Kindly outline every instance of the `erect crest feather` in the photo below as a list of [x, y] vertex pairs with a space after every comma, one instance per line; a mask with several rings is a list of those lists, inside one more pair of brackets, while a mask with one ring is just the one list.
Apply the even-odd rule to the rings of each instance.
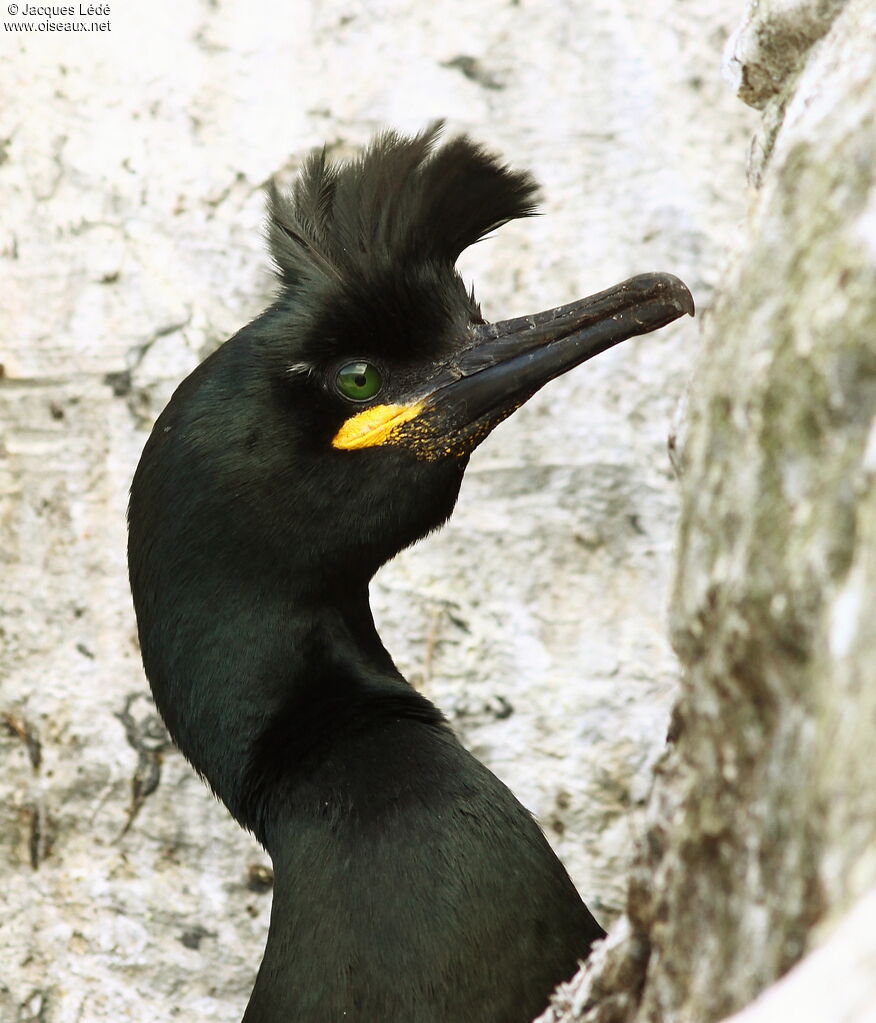
[[536, 209], [537, 185], [529, 173], [512, 170], [464, 135], [437, 146], [442, 123], [438, 122], [412, 138], [390, 131], [378, 135], [356, 160], [341, 164], [329, 163], [324, 150], [312, 154], [306, 161], [288, 196], [271, 187], [268, 206], [270, 250], [284, 283], [293, 286], [312, 278], [348, 280], [351, 275], [367, 274], [374, 265], [402, 267], [430, 263], [452, 267], [463, 250], [509, 220], [532, 215]]

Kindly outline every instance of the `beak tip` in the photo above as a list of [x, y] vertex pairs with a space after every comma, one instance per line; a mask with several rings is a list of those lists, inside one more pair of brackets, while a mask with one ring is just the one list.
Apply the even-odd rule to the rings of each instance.
[[696, 310], [694, 298], [688, 288], [681, 279], [672, 274], [665, 273], [660, 275], [665, 281], [666, 285], [671, 291], [676, 304], [681, 314], [687, 314], [694, 318]]

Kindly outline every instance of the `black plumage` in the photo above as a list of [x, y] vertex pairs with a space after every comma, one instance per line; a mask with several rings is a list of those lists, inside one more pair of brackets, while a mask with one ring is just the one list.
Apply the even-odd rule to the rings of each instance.
[[152, 430], [131, 487], [129, 565], [144, 665], [158, 706], [175, 741], [241, 824], [252, 830], [274, 860], [275, 889], [268, 945], [244, 1019], [249, 1023], [526, 1023], [543, 1007], [554, 984], [570, 976], [601, 932], [530, 815], [500, 781], [461, 746], [439, 711], [403, 679], [375, 631], [368, 600], [368, 582], [383, 562], [445, 521], [453, 509], [470, 452], [485, 435], [547, 380], [631, 334], [654, 329], [693, 309], [686, 288], [668, 275], [645, 275], [580, 303], [517, 320], [487, 325], [453, 265], [461, 250], [504, 222], [534, 212], [535, 183], [462, 137], [438, 146], [436, 126], [412, 139], [385, 133], [355, 162], [333, 166], [322, 153], [309, 159], [288, 198], [272, 191], [269, 206], [269, 241], [281, 284], [276, 302], [204, 361], [179, 387]]

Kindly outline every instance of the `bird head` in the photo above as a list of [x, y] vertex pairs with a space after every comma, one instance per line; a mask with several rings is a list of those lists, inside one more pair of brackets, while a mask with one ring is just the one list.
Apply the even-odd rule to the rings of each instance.
[[396, 676], [367, 608], [367, 585], [380, 564], [445, 521], [454, 507], [468, 457], [493, 428], [548, 381], [625, 338], [655, 329], [694, 309], [690, 294], [678, 279], [661, 273], [640, 276], [590, 298], [528, 317], [487, 324], [454, 267], [461, 250], [508, 220], [533, 213], [536, 185], [528, 174], [513, 171], [463, 136], [437, 145], [438, 126], [412, 138], [384, 133], [357, 160], [337, 166], [318, 153], [307, 161], [289, 195], [270, 193], [267, 232], [281, 288], [273, 305], [216, 350], [181, 383], [154, 425], [134, 477], [129, 508], [129, 569], [144, 666], [163, 717], [179, 746], [243, 824], [257, 828], [246, 767], [277, 720], [285, 729], [305, 684], [339, 676], [325, 662], [345, 665], [341, 678]]
[[653, 330], [694, 309], [689, 293], [678, 279], [665, 274], [642, 275], [590, 298], [531, 316], [488, 324], [454, 266], [462, 250], [509, 220], [533, 214], [537, 187], [529, 174], [511, 170], [464, 136], [438, 145], [439, 124], [414, 137], [383, 133], [354, 161], [334, 165], [323, 152], [310, 156], [289, 194], [271, 190], [268, 211], [269, 244], [281, 287], [275, 304], [212, 355], [181, 385], [154, 429], [132, 489], [132, 534], [139, 504], [163, 508], [163, 531], [176, 534], [176, 546], [226, 565], [233, 559], [236, 572], [287, 573], [311, 587], [367, 579], [394, 553], [443, 523], [453, 509], [469, 455], [491, 430], [548, 381], [625, 338]]

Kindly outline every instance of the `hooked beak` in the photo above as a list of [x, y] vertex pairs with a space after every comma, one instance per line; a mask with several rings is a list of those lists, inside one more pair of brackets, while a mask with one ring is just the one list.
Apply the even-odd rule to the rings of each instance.
[[551, 380], [626, 339], [661, 328], [685, 314], [694, 315], [693, 297], [680, 279], [667, 273], [641, 274], [602, 292], [569, 304], [529, 316], [471, 327], [471, 342], [430, 383], [429, 391], [403, 404], [373, 406], [344, 423], [332, 442], [336, 448], [349, 449], [397, 443], [410, 448], [420, 458], [431, 460], [451, 456], [460, 457], [469, 454], [493, 428]]

